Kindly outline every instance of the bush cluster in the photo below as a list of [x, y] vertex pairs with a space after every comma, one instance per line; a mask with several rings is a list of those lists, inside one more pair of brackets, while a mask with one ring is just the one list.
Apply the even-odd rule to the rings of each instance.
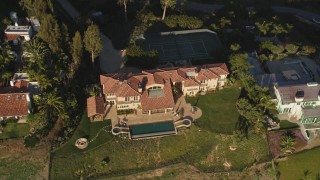
[[119, 115], [129, 114], [133, 114], [134, 112], [134, 110], [132, 109], [128, 109], [126, 110], [118, 110], [117, 113]]
[[166, 17], [166, 19], [164, 21], [165, 25], [171, 28], [179, 27], [183, 29], [197, 29], [202, 27], [203, 25], [203, 21], [198, 18], [190, 16], [184, 15], [173, 15]]

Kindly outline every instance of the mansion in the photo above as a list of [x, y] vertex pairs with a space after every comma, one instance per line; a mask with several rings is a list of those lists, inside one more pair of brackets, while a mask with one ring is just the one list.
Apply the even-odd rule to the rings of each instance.
[[[185, 96], [195, 96], [200, 93], [203, 94], [210, 91], [223, 88], [226, 82], [227, 76], [229, 72], [225, 63], [220, 63], [218, 64], [210, 64], [198, 66], [186, 67], [163, 68], [163, 69], [146, 70], [139, 73], [125, 73], [105, 74], [100, 76], [100, 81], [105, 102], [109, 106], [116, 106], [117, 111], [135, 110], [140, 109], [143, 114], [166, 113], [173, 110], [175, 104], [174, 95], [180, 92]], [[88, 106], [88, 110], [91, 110], [90, 116], [92, 117], [98, 114], [94, 107], [101, 106], [102, 103], [94, 100], [93, 98], [87, 100], [91, 107]]]

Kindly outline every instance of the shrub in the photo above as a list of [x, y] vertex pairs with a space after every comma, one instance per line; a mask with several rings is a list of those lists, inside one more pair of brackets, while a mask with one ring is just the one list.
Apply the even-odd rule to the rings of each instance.
[[118, 110], [117, 113], [119, 115], [129, 114], [133, 114], [134, 112], [134, 110], [132, 109], [127, 109], [125, 110]]
[[168, 16], [164, 21], [165, 25], [171, 28], [179, 27], [183, 29], [197, 29], [202, 27], [203, 25], [203, 21], [195, 17], [184, 15], [171, 15], [173, 16]]
[[39, 140], [36, 136], [35, 134], [30, 134], [24, 138], [24, 143], [25, 147], [33, 148], [39, 141]]
[[128, 64], [131, 65], [142, 67], [147, 67], [151, 68], [157, 65], [158, 52], [154, 50], [150, 51], [146, 51], [142, 49], [142, 47], [136, 45], [132, 45], [128, 47], [126, 52], [128, 59]]

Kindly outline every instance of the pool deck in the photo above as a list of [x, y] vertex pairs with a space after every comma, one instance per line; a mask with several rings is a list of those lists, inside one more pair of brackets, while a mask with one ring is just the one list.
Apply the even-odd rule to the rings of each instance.
[[195, 113], [191, 113], [192, 105], [188, 103], [186, 103], [185, 98], [183, 95], [176, 100], [176, 104], [172, 112], [164, 113], [158, 113], [149, 115], [147, 114], [142, 114], [142, 110], [138, 109], [136, 114], [121, 115], [117, 115], [116, 108], [115, 106], [111, 107], [107, 105], [106, 116], [105, 120], [106, 119], [111, 119], [112, 121], [112, 127], [114, 127], [118, 125], [128, 125], [126, 126], [141, 124], [154, 123], [159, 122], [170, 121], [174, 121], [174, 122], [180, 119], [179, 115], [175, 115], [175, 112], [179, 112], [183, 107], [184, 111], [184, 118], [190, 119], [191, 120], [195, 120], [201, 117], [202, 113], [201, 108], [200, 110], [197, 106]]

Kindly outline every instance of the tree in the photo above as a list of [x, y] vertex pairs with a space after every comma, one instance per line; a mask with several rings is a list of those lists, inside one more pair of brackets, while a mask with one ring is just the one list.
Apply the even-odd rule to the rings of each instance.
[[238, 100], [236, 104], [239, 114], [249, 121], [250, 126], [254, 127], [255, 132], [259, 132], [262, 124], [263, 123], [259, 120], [262, 118], [263, 114], [257, 107], [250, 103], [247, 99], [243, 98], [242, 98]]
[[288, 54], [296, 54], [299, 48], [299, 46], [292, 44], [287, 44], [285, 47], [286, 50]]
[[229, 27], [231, 24], [231, 20], [228, 19], [224, 17], [223, 16], [220, 20], [220, 24], [221, 28], [223, 28], [228, 25]]
[[307, 56], [315, 53], [316, 52], [316, 48], [315, 47], [306, 45], [307, 46], [303, 46], [301, 51], [300, 52], [301, 55]]
[[176, 1], [177, 0], [161, 0], [161, 3], [163, 10], [162, 20], [164, 20], [166, 15], [166, 12], [167, 8], [174, 8]]
[[4, 71], [6, 72], [3, 72], [1, 78], [2, 78], [4, 82], [4, 85], [10, 84], [8, 83], [11, 77], [12, 77], [12, 73], [8, 71]]
[[48, 122], [45, 117], [44, 117], [39, 114], [29, 114], [27, 117], [27, 121], [30, 126], [31, 129], [33, 129], [33, 131], [40, 130], [47, 126], [48, 124]]
[[61, 51], [61, 40], [62, 40], [60, 28], [58, 23], [54, 16], [50, 14], [48, 14], [43, 17], [43, 21], [40, 22], [42, 22], [41, 27], [38, 34], [39, 34], [40, 38], [48, 44], [50, 49], [52, 50], [52, 52], [56, 53], [60, 51]]
[[229, 59], [230, 59], [231, 69], [231, 70], [234, 74], [236, 77], [240, 78], [244, 76], [244, 74], [247, 74], [252, 67], [252, 65], [247, 61], [248, 57], [248, 54], [244, 53], [242, 54], [232, 54]]
[[241, 48], [241, 46], [237, 43], [232, 44], [230, 46], [230, 50], [234, 52], [236, 52], [240, 50]]
[[52, 7], [51, 1], [49, 0], [20, 0], [19, 4], [23, 7], [24, 10], [26, 10], [29, 16], [35, 16], [39, 19], [42, 20], [42, 19], [46, 13], [47, 13], [48, 9], [53, 10]]
[[294, 144], [295, 146], [296, 142], [295, 140], [291, 135], [285, 134], [285, 135], [281, 137], [280, 148], [280, 150], [284, 155], [291, 154], [295, 151]]
[[125, 21], [127, 24], [127, 6], [128, 0], [117, 0], [117, 2], [119, 5], [124, 7], [124, 11]]
[[267, 35], [267, 34], [270, 30], [270, 28], [272, 24], [265, 21], [263, 23], [257, 22], [255, 24], [259, 31], [259, 37], [260, 35], [260, 34]]
[[83, 47], [81, 35], [79, 31], [77, 31], [74, 36], [72, 40], [71, 54], [72, 56], [72, 62], [69, 66], [69, 68], [68, 75], [67, 75], [69, 80], [73, 78], [76, 71], [79, 69], [81, 62], [83, 51]]
[[84, 41], [85, 49], [89, 52], [91, 53], [92, 62], [93, 68], [94, 66], [94, 60], [101, 52], [103, 48], [101, 39], [100, 35], [100, 31], [97, 25], [96, 25], [92, 23], [87, 29], [84, 34]]
[[4, 46], [2, 46], [0, 52], [0, 73], [1, 71], [5, 71], [7, 70], [9, 65], [13, 62], [14, 58], [14, 57], [11, 53], [10, 46], [6, 45]]
[[29, 54], [30, 58], [30, 61], [36, 63], [42, 68], [42, 61], [46, 61], [44, 60], [49, 56], [50, 52], [45, 43], [40, 40], [40, 39], [36, 37], [26, 43], [25, 44], [25, 53]]
[[62, 98], [53, 93], [48, 93], [50, 94], [42, 94], [41, 96], [35, 97], [35, 102], [38, 107], [39, 113], [43, 115], [48, 115], [46, 116], [50, 119], [57, 115], [61, 114], [61, 111], [62, 113], [64, 109], [64, 105], [62, 99]]

